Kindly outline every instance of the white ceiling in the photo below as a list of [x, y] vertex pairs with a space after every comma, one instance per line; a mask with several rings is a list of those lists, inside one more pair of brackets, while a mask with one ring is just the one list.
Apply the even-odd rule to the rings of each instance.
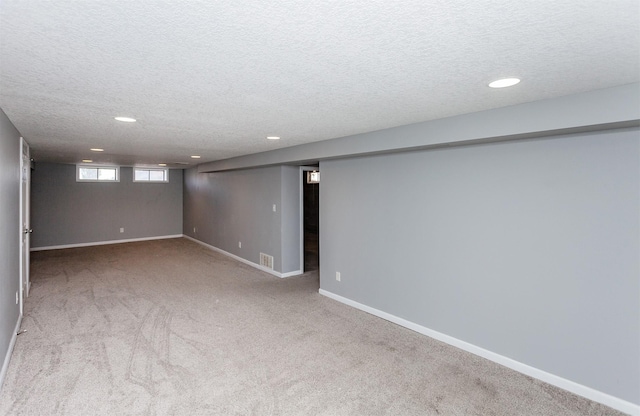
[[[83, 158], [126, 165], [180, 162], [195, 163], [189, 156], [198, 153], [205, 162], [407, 124], [640, 81], [640, 7], [637, 0], [492, 0], [412, 0], [296, 1], [292, 0], [192, 1], [59, 0], [55, 1], [3, 0], [0, 4], [0, 106], [30, 144], [37, 160], [74, 163]], [[523, 81], [515, 87], [499, 90], [487, 88], [488, 81], [507, 76], [519, 76]], [[139, 122], [131, 124], [114, 121], [114, 115], [134, 116]], [[90, 154], [90, 147], [105, 148], [104, 154]], [[266, 135], [281, 135], [281, 141], [267, 141]]]

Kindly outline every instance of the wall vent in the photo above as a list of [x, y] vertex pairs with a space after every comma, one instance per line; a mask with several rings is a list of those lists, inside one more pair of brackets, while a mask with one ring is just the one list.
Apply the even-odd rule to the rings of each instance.
[[260, 253], [260, 265], [270, 269], [273, 269], [273, 256], [268, 255], [263, 253]]

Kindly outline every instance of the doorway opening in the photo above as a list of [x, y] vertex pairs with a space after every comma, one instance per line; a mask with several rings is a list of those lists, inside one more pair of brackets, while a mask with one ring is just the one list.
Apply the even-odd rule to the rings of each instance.
[[302, 184], [303, 232], [304, 272], [319, 270], [319, 189], [320, 185], [319, 182], [311, 182], [307, 180], [309, 172], [319, 171], [318, 165], [314, 166], [306, 166], [302, 169]]

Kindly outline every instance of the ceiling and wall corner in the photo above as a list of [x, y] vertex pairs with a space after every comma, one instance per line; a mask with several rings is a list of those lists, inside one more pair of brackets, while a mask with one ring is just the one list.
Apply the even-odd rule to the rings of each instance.
[[[627, 84], [640, 81], [640, 14], [635, 0], [597, 1], [482, 2], [472, 1], [445, 2], [410, 0], [402, 3], [365, 1], [301, 3], [292, 0], [231, 2], [190, 2], [180, 6], [153, 2], [80, 2], [67, 0], [55, 2], [1, 2], [0, 14], [0, 106], [30, 144], [37, 160], [71, 164], [90, 157], [95, 163], [192, 165], [356, 134]], [[486, 85], [497, 78], [517, 76], [523, 81], [512, 88], [493, 90]], [[113, 119], [117, 116], [136, 117], [137, 123], [122, 123]], [[88, 154], [92, 146], [106, 149], [101, 155]], [[275, 134], [281, 141], [266, 140]]]
[[292, 163], [309, 160], [319, 161], [379, 154], [403, 152], [512, 140], [517, 140], [640, 126], [640, 83], [635, 83], [555, 98], [430, 121], [418, 123], [333, 139], [200, 164], [197, 168], [199, 172], [211, 172]]

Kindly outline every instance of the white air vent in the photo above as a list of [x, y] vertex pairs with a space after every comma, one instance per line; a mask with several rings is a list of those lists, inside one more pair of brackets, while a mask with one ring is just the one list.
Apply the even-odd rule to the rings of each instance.
[[273, 256], [268, 255], [263, 253], [260, 253], [260, 265], [270, 269], [273, 269]]

